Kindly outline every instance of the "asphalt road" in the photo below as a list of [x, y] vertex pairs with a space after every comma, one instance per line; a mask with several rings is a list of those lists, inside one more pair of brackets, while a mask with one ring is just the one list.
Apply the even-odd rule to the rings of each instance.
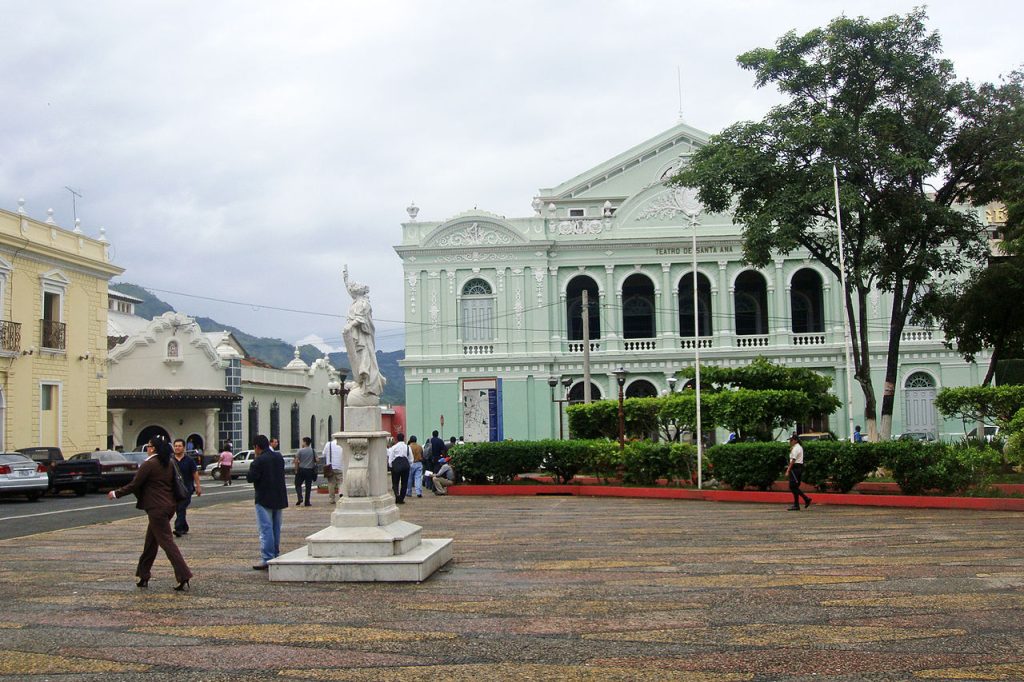
[[[58, 495], [47, 495], [37, 502], [29, 502], [22, 496], [0, 498], [0, 540], [26, 536], [33, 534], [125, 519], [143, 514], [135, 506], [135, 497], [125, 498], [114, 501], [108, 500], [105, 492], [78, 497], [68, 491]], [[223, 487], [219, 482], [208, 482], [205, 477], [202, 483], [203, 495], [193, 498], [190, 509], [199, 509], [226, 502], [236, 502], [243, 499], [252, 499], [252, 485], [236, 479], [230, 487]]]

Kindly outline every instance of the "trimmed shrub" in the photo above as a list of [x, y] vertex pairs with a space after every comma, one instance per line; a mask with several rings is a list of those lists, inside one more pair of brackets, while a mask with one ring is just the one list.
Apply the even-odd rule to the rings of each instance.
[[951, 446], [939, 443], [892, 442], [875, 444], [882, 447], [881, 463], [891, 471], [895, 480], [905, 494], [918, 495], [934, 489], [946, 494], [961, 493], [974, 486], [983, 486], [989, 483], [1001, 464], [1001, 455], [997, 450], [985, 447], [981, 448], [962, 445]]
[[500, 442], [466, 443], [453, 450], [452, 465], [456, 472], [471, 483], [482, 484], [491, 481], [495, 483], [505, 483], [513, 481], [517, 475], [538, 470], [544, 458], [545, 451], [537, 442], [523, 441], [505, 441]]
[[567, 483], [575, 477], [581, 470], [596, 470], [595, 462], [604, 460], [607, 456], [606, 450], [612, 450], [617, 454], [618, 447], [616, 443], [606, 440], [545, 440], [532, 442], [544, 452], [543, 460], [541, 466], [545, 470], [554, 473], [560, 483]]
[[762, 490], [769, 490], [773, 483], [781, 477], [786, 468], [788, 456], [788, 447], [786, 443], [776, 442], [760, 442], [758, 443], [741, 443], [717, 445], [708, 449], [706, 454], [713, 467], [714, 475], [733, 489], [741, 490], [750, 485]]
[[670, 484], [676, 481], [689, 481], [696, 468], [696, 448], [691, 445], [663, 442], [640, 441], [627, 444], [622, 455], [623, 479], [626, 483], [645, 485], [655, 485], [659, 479], [665, 478]]
[[803, 480], [823, 491], [829, 489], [845, 493], [867, 478], [870, 473], [879, 467], [881, 454], [877, 444], [868, 443], [856, 444], [845, 441], [812, 441], [803, 444], [805, 455], [804, 459], [805, 465]]
[[[569, 429], [573, 438], [588, 439], [606, 438], [612, 440], [618, 440], [618, 400], [605, 399], [586, 404], [576, 404], [568, 406], [567, 410]], [[658, 412], [662, 403], [660, 398], [628, 398], [623, 402], [624, 430], [626, 438], [645, 438], [659, 430]]]

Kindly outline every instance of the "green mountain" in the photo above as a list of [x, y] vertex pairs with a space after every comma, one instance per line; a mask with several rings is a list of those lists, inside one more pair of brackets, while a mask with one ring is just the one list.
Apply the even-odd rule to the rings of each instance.
[[[229, 331], [250, 355], [278, 368], [286, 366], [294, 357], [294, 346], [280, 339], [254, 336], [234, 327], [207, 317], [194, 317], [203, 332]], [[377, 359], [381, 372], [387, 381], [382, 402], [392, 404], [404, 404], [405, 392], [404, 372], [398, 363], [404, 358], [404, 350], [384, 352], [377, 350]], [[136, 314], [148, 320], [167, 312], [176, 312], [173, 307], [142, 287], [131, 283], [114, 283], [109, 288], [142, 300], [135, 308]], [[305, 345], [299, 348], [301, 359], [308, 364], [324, 355], [315, 346]], [[331, 364], [348, 372], [349, 363], [345, 352], [330, 353], [328, 357]]]

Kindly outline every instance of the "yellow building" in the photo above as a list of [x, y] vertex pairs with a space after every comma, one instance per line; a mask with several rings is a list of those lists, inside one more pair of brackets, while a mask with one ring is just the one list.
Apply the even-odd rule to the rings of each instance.
[[109, 280], [124, 271], [110, 263], [105, 238], [95, 239], [57, 226], [51, 217], [44, 222], [27, 217], [21, 200], [17, 213], [0, 209], [0, 451], [32, 446], [59, 446], [67, 455], [107, 445], [106, 375], [107, 329], [107, 289]]

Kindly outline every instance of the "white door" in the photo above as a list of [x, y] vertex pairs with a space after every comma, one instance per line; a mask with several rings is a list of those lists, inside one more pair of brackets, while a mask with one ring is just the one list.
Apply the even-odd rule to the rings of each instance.
[[920, 371], [910, 376], [905, 384], [904, 432], [918, 432], [929, 433], [937, 436], [937, 416], [934, 404], [937, 391], [933, 379], [927, 374]]

